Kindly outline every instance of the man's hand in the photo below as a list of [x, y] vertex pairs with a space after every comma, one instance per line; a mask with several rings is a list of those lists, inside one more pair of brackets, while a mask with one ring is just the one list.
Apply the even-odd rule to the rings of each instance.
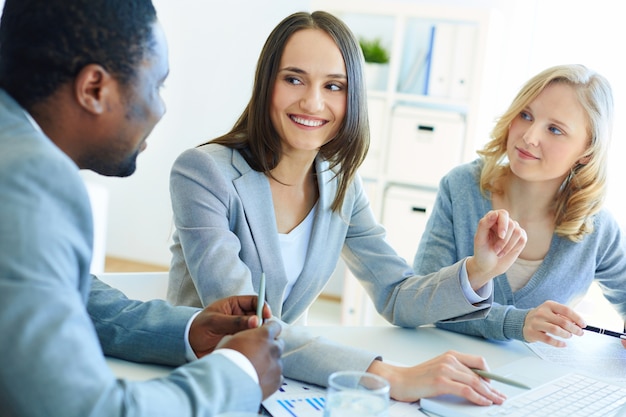
[[481, 288], [491, 279], [507, 271], [525, 247], [527, 240], [526, 232], [518, 223], [510, 218], [507, 211], [502, 209], [489, 211], [479, 222], [477, 231], [474, 240], [474, 256], [468, 258], [466, 266], [470, 283], [474, 290]]
[[[212, 352], [223, 337], [227, 335], [231, 335], [241, 331], [258, 327], [259, 323], [259, 319], [256, 315], [256, 309], [258, 297], [253, 295], [247, 296], [232, 296], [217, 301], [208, 306], [196, 316], [190, 327], [189, 338], [189, 342], [197, 357], [199, 358]], [[271, 310], [266, 303], [263, 308], [263, 319], [271, 318]]]
[[281, 331], [282, 327], [277, 321], [269, 320], [261, 327], [240, 332], [227, 338], [220, 344], [219, 348], [226, 348], [238, 351], [248, 358], [256, 370], [263, 395], [263, 399], [265, 399], [276, 391], [280, 386], [282, 382], [282, 364], [281, 357], [284, 346], [283, 341], [277, 338]]

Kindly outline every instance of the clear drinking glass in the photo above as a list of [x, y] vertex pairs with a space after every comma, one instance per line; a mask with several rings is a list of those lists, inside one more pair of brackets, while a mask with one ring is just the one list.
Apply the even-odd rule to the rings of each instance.
[[373, 374], [365, 372], [351, 371], [342, 371], [331, 374], [328, 381], [328, 385], [324, 411], [324, 417], [388, 417], [389, 411], [389, 395], [390, 387], [388, 382], [383, 378]]

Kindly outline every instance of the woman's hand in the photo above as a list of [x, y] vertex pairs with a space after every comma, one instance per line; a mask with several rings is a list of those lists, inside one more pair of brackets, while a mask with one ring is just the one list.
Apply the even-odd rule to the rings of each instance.
[[411, 367], [403, 367], [395, 366], [376, 360], [369, 366], [368, 371], [388, 379], [391, 387], [390, 396], [394, 399], [399, 401], [412, 402], [422, 398], [446, 394], [453, 394], [479, 405], [502, 404], [506, 397], [501, 393], [491, 387], [488, 382], [473, 372], [470, 368], [488, 369], [484, 358], [453, 351], [449, 351], [424, 363]]
[[567, 343], [552, 336], [568, 339], [573, 335], [582, 336], [584, 327], [586, 327], [586, 323], [582, 317], [572, 309], [554, 301], [547, 301], [539, 306], [529, 311], [524, 322], [523, 331], [523, 336], [527, 342], [542, 342], [557, 347], [565, 347]]
[[469, 257], [466, 263], [469, 281], [473, 289], [477, 290], [483, 286], [491, 279], [507, 271], [525, 247], [527, 240], [526, 232], [518, 223], [510, 218], [506, 210], [501, 209], [488, 212], [479, 222], [474, 239], [474, 256]]

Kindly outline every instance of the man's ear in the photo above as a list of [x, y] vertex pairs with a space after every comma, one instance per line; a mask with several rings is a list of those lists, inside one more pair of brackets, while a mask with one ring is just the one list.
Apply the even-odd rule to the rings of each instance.
[[114, 85], [115, 81], [108, 71], [98, 64], [89, 64], [81, 69], [75, 79], [74, 85], [76, 97], [79, 104], [87, 111], [94, 114], [100, 114], [107, 110], [107, 103], [111, 99], [110, 95], [116, 92]]

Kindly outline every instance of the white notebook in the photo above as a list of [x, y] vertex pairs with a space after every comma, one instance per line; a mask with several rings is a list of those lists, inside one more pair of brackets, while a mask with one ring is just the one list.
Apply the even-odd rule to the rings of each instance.
[[[592, 401], [588, 394], [583, 394], [579, 388], [565, 388], [565, 382], [569, 384], [572, 379], [578, 378], [576, 382], [582, 385], [593, 384], [596, 388], [597, 396], [602, 397], [604, 402], [611, 406], [603, 407], [613, 409], [605, 414], [598, 414], [609, 416], [621, 416], [620, 412], [623, 408], [626, 417], [626, 387], [615, 382], [602, 379], [578, 372], [574, 372], [570, 369], [538, 358], [530, 357], [517, 360], [501, 367], [490, 370], [495, 374], [520, 382], [533, 388], [529, 390], [508, 385], [492, 380], [492, 386], [507, 395], [507, 399], [502, 406], [495, 405], [487, 407], [475, 405], [457, 396], [447, 395], [431, 398], [421, 399], [421, 405], [422, 409], [443, 417], [458, 417], [524, 415], [535, 417], [549, 416], [553, 417], [559, 414], [543, 404], [554, 404], [556, 395], [565, 398], [568, 407], [578, 410], [591, 405], [600, 404], [600, 401]], [[570, 416], [575, 414], [568, 411], [565, 415]], [[581, 401], [578, 405], [574, 401]], [[516, 403], [516, 410], [512, 407]]]

